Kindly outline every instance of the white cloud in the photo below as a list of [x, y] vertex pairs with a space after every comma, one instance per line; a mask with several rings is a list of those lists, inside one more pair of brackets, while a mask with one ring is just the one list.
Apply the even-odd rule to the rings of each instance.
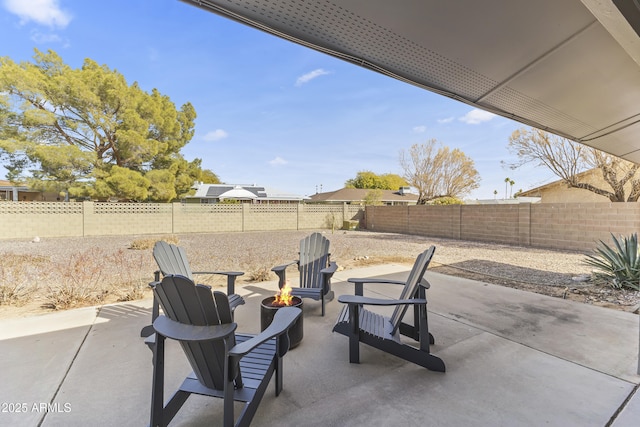
[[413, 132], [416, 133], [424, 133], [426, 131], [427, 127], [423, 125], [419, 126], [415, 126], [413, 129]]
[[208, 133], [204, 135], [203, 139], [210, 142], [213, 141], [217, 141], [225, 138], [229, 135], [228, 134], [227, 132], [221, 129], [216, 129], [216, 130], [208, 132]]
[[496, 115], [492, 113], [483, 110], [477, 109], [473, 109], [463, 116], [458, 119], [464, 123], [471, 124], [478, 124], [492, 120]]
[[454, 119], [454, 117], [446, 117], [448, 118], [438, 119], [437, 121], [438, 123], [443, 124], [452, 122]]
[[331, 74], [330, 72], [323, 69], [316, 69], [299, 77], [296, 81], [295, 86], [299, 87], [306, 83], [307, 83], [312, 80], [323, 75]]
[[71, 14], [60, 9], [58, 0], [4, 0], [3, 5], [6, 10], [20, 17], [20, 23], [25, 24], [30, 21], [53, 28], [64, 28], [68, 25], [72, 18]]
[[273, 166], [278, 166], [287, 164], [288, 162], [279, 156], [269, 161], [269, 164]]
[[53, 43], [62, 43], [63, 41], [61, 37], [56, 34], [46, 33], [42, 33], [38, 31], [31, 31], [31, 40], [38, 44]]

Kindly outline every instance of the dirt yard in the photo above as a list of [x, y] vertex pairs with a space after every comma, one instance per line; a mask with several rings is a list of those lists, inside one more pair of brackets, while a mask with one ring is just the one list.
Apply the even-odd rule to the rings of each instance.
[[[7, 318], [40, 314], [52, 311], [52, 292], [63, 282], [72, 288], [74, 280], [96, 283], [101, 303], [150, 296], [145, 284], [150, 281], [156, 268], [151, 249], [153, 241], [169, 237], [185, 248], [193, 270], [237, 270], [246, 272], [237, 285], [264, 280], [275, 280], [276, 276], [270, 272], [271, 267], [296, 259], [300, 240], [313, 231], [299, 231], [192, 234], [165, 236], [117, 236], [0, 241], [0, 256], [3, 260], [0, 269], [0, 286], [12, 277], [19, 277], [30, 291], [29, 297], [17, 302], [0, 304], [0, 317]], [[430, 271], [476, 280], [619, 310], [638, 311], [640, 292], [616, 289], [587, 280], [590, 276], [590, 268], [583, 264], [584, 253], [526, 248], [513, 246], [364, 231], [322, 231], [331, 241], [332, 259], [343, 269], [386, 263], [412, 264], [416, 255], [432, 244], [436, 249]], [[11, 271], [7, 265], [9, 259], [18, 259], [23, 272]], [[209, 284], [222, 286], [222, 279], [211, 279]], [[150, 245], [143, 249], [133, 249], [142, 243]], [[73, 306], [82, 306], [84, 302], [80, 301]], [[135, 285], [136, 293], [131, 290], [131, 284]]]

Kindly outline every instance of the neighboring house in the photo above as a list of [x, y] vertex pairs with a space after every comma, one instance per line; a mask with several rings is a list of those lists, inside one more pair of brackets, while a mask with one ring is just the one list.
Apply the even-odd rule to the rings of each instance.
[[[333, 203], [340, 204], [344, 203], [351, 204], [364, 204], [368, 193], [373, 190], [367, 189], [343, 188], [334, 192], [317, 193], [309, 198], [308, 203]], [[411, 193], [408, 187], [404, 187], [399, 190], [379, 190], [381, 193], [380, 202], [385, 205], [415, 205], [418, 199], [418, 195]]]
[[540, 203], [541, 201], [540, 197], [534, 197], [522, 196], [518, 195], [518, 197], [506, 199], [494, 198], [496, 199], [486, 199], [464, 200], [464, 204], [469, 205], [473, 205], [480, 204], [484, 205], [491, 204], [513, 204], [536, 203]]
[[0, 180], [0, 201], [60, 201], [58, 194], [50, 192], [42, 192], [30, 189], [25, 185], [20, 184], [16, 185], [6, 180]]
[[205, 184], [200, 182], [193, 185], [196, 190], [195, 195], [186, 197], [185, 200], [188, 203], [219, 203], [228, 200], [236, 200], [242, 203], [255, 203], [253, 204], [266, 203], [274, 204], [277, 203], [300, 203], [306, 197], [298, 195], [285, 193], [269, 188], [253, 185], [215, 184]]
[[[541, 197], [541, 203], [578, 203], [607, 202], [611, 201], [607, 197], [599, 195], [591, 191], [585, 189], [571, 188], [562, 180], [558, 180], [545, 185], [522, 192], [518, 193], [518, 198], [523, 196], [528, 197]], [[587, 182], [596, 187], [611, 191], [610, 185], [604, 181], [601, 170], [596, 168], [578, 174], [578, 177], [581, 182]], [[627, 197], [631, 189], [631, 185], [629, 182], [625, 187], [625, 193]]]

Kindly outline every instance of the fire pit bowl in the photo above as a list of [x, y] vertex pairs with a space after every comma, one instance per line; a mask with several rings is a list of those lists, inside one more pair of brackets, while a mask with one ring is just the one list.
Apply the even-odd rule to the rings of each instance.
[[[284, 307], [283, 305], [273, 305], [274, 301], [277, 298], [273, 296], [264, 299], [261, 304], [261, 331], [263, 331], [271, 324], [278, 309]], [[303, 317], [301, 314], [289, 330], [290, 348], [295, 348], [301, 341], [303, 337]], [[303, 304], [301, 298], [294, 296], [293, 295], [291, 304], [289, 306], [297, 307], [302, 309]]]

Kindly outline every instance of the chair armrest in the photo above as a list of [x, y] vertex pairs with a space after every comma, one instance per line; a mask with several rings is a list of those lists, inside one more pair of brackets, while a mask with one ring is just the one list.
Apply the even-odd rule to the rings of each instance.
[[277, 272], [283, 271], [288, 267], [294, 264], [298, 264], [300, 260], [296, 260], [296, 261], [289, 262], [289, 263], [273, 267], [271, 270], [277, 274], [279, 273]]
[[356, 283], [387, 284], [393, 284], [404, 285], [407, 283], [404, 281], [395, 280], [387, 279], [363, 278], [350, 278], [346, 280], [352, 283]]
[[212, 271], [210, 272], [192, 272], [193, 275], [200, 274], [198, 275], [208, 274], [212, 274], [223, 275], [227, 276], [227, 295], [235, 294], [235, 281], [238, 276], [244, 275], [244, 272], [232, 271]]
[[220, 339], [224, 338], [234, 333], [237, 327], [237, 323], [233, 323], [221, 325], [199, 326], [185, 324], [172, 320], [165, 316], [160, 316], [153, 322], [153, 326], [156, 332], [168, 338], [180, 341], [206, 341]]
[[416, 298], [399, 300], [393, 299], [384, 299], [372, 298], [355, 295], [342, 295], [337, 298], [339, 302], [351, 305], [369, 305], [384, 306], [407, 305], [411, 305], [426, 304], [428, 300]]
[[302, 309], [295, 307], [284, 307], [277, 310], [272, 322], [264, 331], [252, 338], [236, 345], [229, 351], [229, 356], [237, 358], [240, 358], [245, 355], [264, 342], [274, 337], [281, 335], [287, 331], [302, 313]]
[[290, 266], [295, 264], [298, 265], [300, 260], [296, 260], [289, 263], [273, 267], [271, 270], [272, 271], [279, 277], [279, 280], [278, 285], [281, 290], [284, 285], [285, 285], [286, 281], [286, 268]]
[[321, 274], [325, 275], [329, 275], [329, 277], [334, 274], [337, 269], [338, 266], [336, 262], [330, 262], [329, 266], [321, 270], [320, 271]]
[[406, 283], [405, 281], [401, 281], [388, 279], [364, 278], [349, 278], [348, 281], [355, 284], [355, 288], [354, 291], [355, 295], [363, 296], [363, 283], [376, 284], [390, 284], [405, 285]]
[[239, 276], [244, 275], [244, 272], [232, 271], [197, 271], [199, 272], [192, 271], [192, 274], [216, 274], [221, 275], [232, 276], [236, 277]]

